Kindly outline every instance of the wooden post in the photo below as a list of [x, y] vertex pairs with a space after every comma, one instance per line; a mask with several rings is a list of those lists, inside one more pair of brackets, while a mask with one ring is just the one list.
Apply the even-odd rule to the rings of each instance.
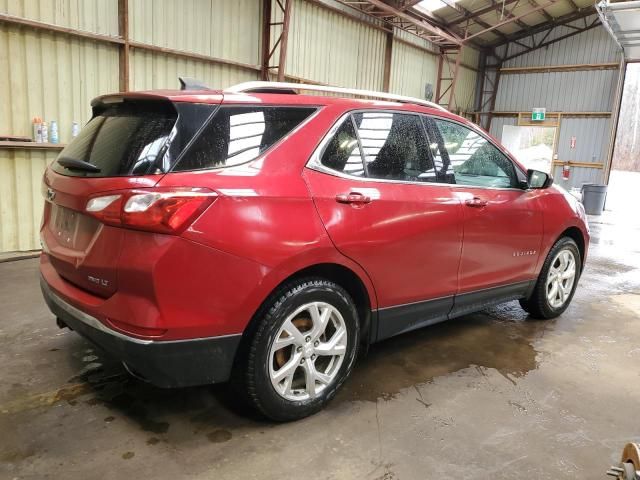
[[120, 91], [125, 92], [129, 91], [129, 72], [130, 64], [129, 55], [130, 51], [129, 36], [129, 30], [128, 21], [129, 17], [128, 12], [128, 0], [118, 0], [118, 28], [119, 36], [125, 41], [120, 45], [119, 54], [119, 87]]

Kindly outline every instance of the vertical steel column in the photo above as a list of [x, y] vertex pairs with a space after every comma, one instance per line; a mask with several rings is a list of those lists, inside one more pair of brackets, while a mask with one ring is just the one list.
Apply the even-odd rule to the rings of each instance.
[[[277, 79], [281, 82], [285, 80], [285, 71], [286, 57], [291, 11], [293, 0], [282, 0], [286, 3], [283, 9], [284, 13], [280, 44], [280, 50]], [[277, 0], [281, 8], [282, 8], [282, 4]]]
[[119, 90], [123, 92], [129, 91], [129, 72], [130, 64], [129, 55], [130, 51], [129, 36], [129, 27], [128, 0], [118, 0], [118, 29], [119, 35], [125, 42], [119, 46]]
[[435, 103], [439, 103], [441, 96], [441, 85], [443, 65], [443, 57], [445, 54], [442, 50], [438, 58], [437, 77], [435, 97]]
[[385, 53], [384, 60], [383, 85], [383, 92], [389, 92], [390, 90], [391, 67], [392, 61], [393, 37], [393, 33], [389, 31], [386, 35]]
[[474, 112], [481, 112], [482, 108], [483, 93], [485, 82], [485, 77], [487, 58], [486, 51], [480, 51], [479, 60], [479, 70], [476, 76], [476, 82], [475, 89], [474, 102], [473, 106]]
[[[263, 6], [262, 39], [262, 54], [261, 77], [264, 80], [268, 80], [272, 70], [276, 70], [277, 77], [278, 81], [284, 81], [285, 77], [285, 69], [289, 29], [293, 0], [274, 0], [282, 12], [282, 21], [272, 21], [272, 14], [273, 4], [272, 0], [264, 0]], [[279, 46], [278, 59], [278, 64], [273, 66], [271, 62]], [[277, 26], [281, 27], [279, 33], [276, 38], [274, 31]], [[274, 41], [271, 45], [272, 35]]]
[[[453, 70], [451, 65], [452, 61], [448, 56], [452, 53], [451, 48], [447, 49], [443, 48], [439, 57], [438, 70], [438, 75], [435, 101], [439, 104], [445, 106], [452, 112], [455, 107], [455, 89], [460, 66], [462, 62], [462, 56], [463, 46], [455, 48], [452, 52], [456, 54]], [[443, 81], [450, 82], [446, 88], [443, 85]], [[443, 102], [448, 92], [448, 102]], [[449, 77], [445, 77], [445, 68], [448, 72]]]
[[458, 51], [456, 58], [455, 65], [452, 77], [450, 88], [451, 90], [448, 104], [448, 108], [451, 112], [456, 108], [455, 91], [460, 65], [462, 60], [463, 52], [463, 47], [461, 46]]
[[615, 144], [618, 128], [620, 111], [624, 90], [624, 83], [626, 72], [626, 64], [624, 56], [624, 52], [622, 52], [622, 56], [620, 61], [619, 74], [611, 117], [610, 142], [606, 162], [604, 166], [603, 179], [603, 183], [608, 184], [615, 150]]
[[269, 80], [269, 70], [271, 27], [271, 22], [272, 0], [263, 0], [262, 25], [262, 39], [261, 72], [261, 79], [267, 81]]

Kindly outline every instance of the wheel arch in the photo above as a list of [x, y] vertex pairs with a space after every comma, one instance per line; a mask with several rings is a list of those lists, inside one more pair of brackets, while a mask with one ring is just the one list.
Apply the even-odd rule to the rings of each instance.
[[352, 297], [356, 305], [361, 331], [361, 346], [367, 349], [376, 334], [376, 322], [374, 316], [375, 298], [371, 298], [370, 292], [365, 281], [352, 269], [342, 264], [331, 262], [325, 262], [309, 265], [299, 269], [280, 281], [266, 296], [250, 319], [242, 334], [242, 338], [235, 353], [231, 376], [233, 383], [237, 382], [248, 352], [251, 339], [258, 325], [260, 319], [266, 312], [269, 302], [275, 293], [282, 289], [286, 284], [299, 278], [312, 277], [320, 277], [334, 282], [343, 287]]
[[585, 257], [586, 251], [586, 244], [585, 239], [582, 232], [577, 226], [572, 226], [565, 229], [557, 238], [554, 244], [560, 239], [564, 237], [568, 237], [574, 240], [578, 247], [580, 253], [581, 261], [581, 265], [584, 266]]
[[366, 283], [354, 270], [342, 264], [331, 262], [324, 262], [310, 265], [301, 268], [282, 279], [278, 283], [265, 297], [251, 318], [242, 334], [243, 338], [236, 354], [236, 361], [241, 356], [255, 330], [260, 318], [265, 314], [269, 303], [273, 296], [287, 284], [298, 279], [308, 277], [320, 277], [336, 283], [345, 289], [353, 299], [357, 310], [362, 334], [361, 339], [365, 345], [370, 343], [374, 323], [373, 316], [375, 298], [372, 298]]

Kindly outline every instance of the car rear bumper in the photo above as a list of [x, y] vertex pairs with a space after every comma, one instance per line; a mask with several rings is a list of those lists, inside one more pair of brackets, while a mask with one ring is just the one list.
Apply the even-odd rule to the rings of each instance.
[[132, 337], [110, 328], [96, 318], [78, 309], [64, 300], [51, 289], [42, 276], [40, 282], [43, 296], [52, 313], [66, 325], [122, 362], [132, 374], [159, 387], [180, 387], [223, 382], [229, 379], [236, 351], [241, 338], [241, 334], [183, 340], [157, 341]]

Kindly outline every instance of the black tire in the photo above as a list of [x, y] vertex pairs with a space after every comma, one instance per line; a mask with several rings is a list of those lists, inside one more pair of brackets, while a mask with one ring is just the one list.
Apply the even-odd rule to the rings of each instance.
[[[321, 410], [334, 396], [349, 375], [357, 357], [360, 333], [357, 311], [352, 299], [345, 289], [333, 282], [321, 278], [313, 277], [293, 281], [278, 289], [266, 303], [248, 340], [244, 359], [240, 359], [241, 364], [238, 372], [242, 389], [249, 403], [266, 417], [276, 421], [290, 421], [304, 418]], [[314, 398], [296, 401], [286, 399], [277, 392], [270, 379], [269, 368], [271, 360], [271, 347], [286, 319], [300, 307], [308, 303], [317, 301], [327, 303], [338, 310], [343, 319], [347, 334], [347, 346], [342, 362], [331, 382]]]
[[[533, 291], [529, 298], [520, 300], [520, 306], [534, 318], [543, 319], [551, 319], [559, 316], [567, 309], [574, 295], [582, 269], [581, 257], [579, 249], [574, 240], [568, 237], [561, 237], [554, 245], [548, 253]], [[575, 277], [572, 288], [568, 297], [564, 303], [559, 307], [555, 308], [549, 303], [546, 290], [547, 277], [553, 261], [562, 250], [570, 250], [573, 254], [576, 265], [576, 270]]]

